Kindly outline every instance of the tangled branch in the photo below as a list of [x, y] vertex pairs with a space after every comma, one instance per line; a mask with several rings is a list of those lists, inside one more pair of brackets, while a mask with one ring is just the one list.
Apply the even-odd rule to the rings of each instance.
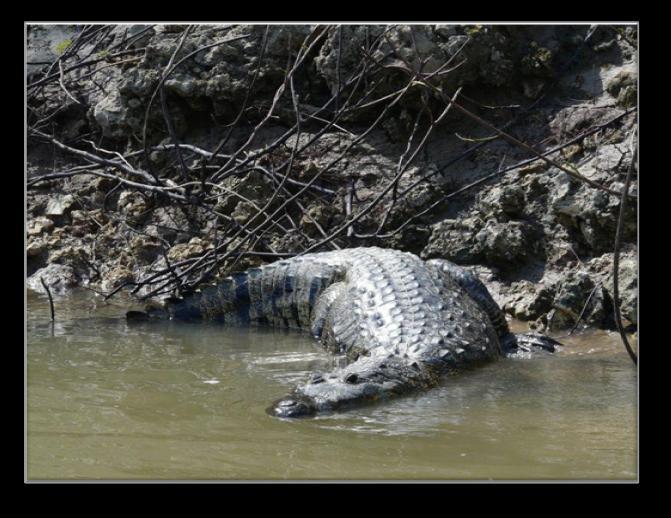
[[[561, 150], [622, 121], [634, 108], [547, 150], [541, 142], [528, 144], [511, 135], [514, 126], [533, 114], [549, 91], [527, 106], [491, 106], [475, 102], [461, 86], [449, 95], [442, 85], [447, 77], [459, 74], [472, 38], [467, 36], [454, 52], [428, 69], [431, 57], [423, 54], [412, 28], [410, 48], [401, 49], [389, 36], [391, 25], [356, 49], [353, 56], [344, 52], [343, 26], [315, 26], [297, 42], [288, 37], [286, 67], [270, 79], [264, 73], [275, 28], [266, 25], [256, 41], [252, 30], [230, 35], [231, 27], [217, 28], [217, 40], [203, 45], [195, 26], [187, 26], [174, 39], [141, 104], [136, 133], [123, 142], [109, 137], [92, 124], [89, 132], [75, 137], [56, 136], [59, 118], [70, 110], [83, 110], [92, 85], [102, 72], [144, 62], [148, 47], [135, 48], [153, 27], [115, 41], [110, 27], [86, 25], [62, 55], [29, 78], [29, 145], [48, 147], [57, 166], [30, 172], [28, 189], [81, 176], [111, 180], [114, 186], [104, 195], [103, 211], [122, 190], [140, 194], [152, 207], [174, 206], [195, 221], [195, 230], [180, 228], [176, 230], [203, 237], [206, 228], [213, 229], [212, 246], [199, 255], [180, 259], [169, 258], [172, 242], [161, 240], [160, 258], [144, 276], [111, 289], [108, 298], [127, 286], [142, 299], [160, 295], [191, 292], [218, 275], [228, 272], [244, 257], [276, 258], [381, 241], [395, 236], [413, 222], [426, 221], [441, 204], [500, 175], [540, 159], [588, 186], [621, 198], [621, 211], [631, 196], [627, 186], [619, 193], [584, 176], [576, 169], [551, 157]], [[192, 142], [178, 131], [177, 107], [181, 101], [170, 91], [170, 81], [207, 52], [243, 41], [256, 44], [244, 88], [214, 139]], [[528, 157], [450, 192], [441, 189], [425, 206], [407, 211], [409, 196], [440, 172], [500, 139], [525, 152]], [[375, 191], [359, 199], [366, 182], [356, 171], [343, 174], [343, 164], [390, 119], [397, 120], [404, 109], [412, 113], [401, 133], [404, 139], [389, 171], [380, 172]], [[440, 169], [410, 176], [411, 168], [433, 137], [461, 114], [493, 133], [462, 152], [445, 158]], [[306, 84], [313, 72], [313, 59], [327, 39], [335, 48], [335, 76], [327, 94], [309, 100]], [[499, 127], [475, 111], [512, 109], [516, 115]], [[111, 219], [125, 231], [150, 236], [126, 217], [117, 214]], [[332, 208], [337, 215], [326, 221], [310, 212], [313, 205]], [[274, 245], [272, 237], [296, 236], [289, 252]], [[245, 207], [238, 215], [229, 207]], [[263, 192], [249, 194], [250, 185]]]

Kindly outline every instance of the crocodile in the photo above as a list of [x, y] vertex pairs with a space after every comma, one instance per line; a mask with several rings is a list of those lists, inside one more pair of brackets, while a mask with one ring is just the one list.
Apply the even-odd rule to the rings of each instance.
[[[534, 334], [512, 335], [504, 314], [481, 281], [469, 270], [443, 259], [423, 260], [411, 253], [374, 247], [361, 247], [298, 256], [233, 274], [215, 286], [210, 286], [184, 297], [165, 299], [159, 310], [155, 307], [142, 314], [180, 320], [209, 319], [232, 325], [267, 325], [301, 329], [310, 332], [330, 352], [341, 355], [346, 364], [328, 373], [313, 373], [307, 382], [273, 404], [268, 410], [271, 415], [283, 418], [310, 416], [367, 402], [385, 400], [401, 394], [432, 387], [449, 374], [522, 351], [541, 350], [553, 351], [558, 342], [548, 337]], [[142, 312], [129, 312], [130, 318]]]

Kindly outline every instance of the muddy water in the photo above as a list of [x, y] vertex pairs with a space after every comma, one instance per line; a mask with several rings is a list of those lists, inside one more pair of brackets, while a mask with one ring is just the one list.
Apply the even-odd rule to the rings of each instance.
[[267, 416], [265, 408], [313, 370], [329, 368], [333, 360], [306, 335], [289, 331], [229, 329], [214, 325], [165, 323], [130, 325], [125, 322], [123, 301], [109, 305], [86, 293], [56, 301], [57, 323], [50, 325], [47, 298], [29, 292], [27, 319], [27, 479], [205, 479], [209, 480], [328, 479], [478, 480], [543, 479], [637, 479], [637, 374], [615, 333], [594, 332], [565, 339], [566, 347], [555, 356], [523, 360], [504, 360], [452, 378], [434, 390], [388, 403], [312, 419], [284, 421]]

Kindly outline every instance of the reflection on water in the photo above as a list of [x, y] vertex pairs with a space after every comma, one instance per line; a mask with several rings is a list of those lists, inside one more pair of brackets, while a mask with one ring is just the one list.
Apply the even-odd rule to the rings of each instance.
[[635, 479], [637, 474], [636, 403], [636, 372], [614, 333], [596, 332], [566, 339], [567, 346], [555, 356], [524, 360], [505, 360], [454, 376], [434, 390], [382, 404], [306, 420], [286, 421], [269, 417], [264, 410], [314, 370], [331, 370], [338, 360], [321, 351], [309, 336], [292, 331], [261, 329], [232, 329], [210, 324], [183, 324], [168, 322], [128, 325], [122, 317], [127, 307], [121, 299], [110, 305], [87, 293], [56, 301], [56, 323], [50, 324], [47, 299], [30, 292], [28, 297], [27, 346], [28, 388], [27, 479], [565, 479]]

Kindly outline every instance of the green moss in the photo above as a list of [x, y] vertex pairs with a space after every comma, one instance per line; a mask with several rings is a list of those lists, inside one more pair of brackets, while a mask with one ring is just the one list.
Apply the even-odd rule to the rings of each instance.
[[617, 97], [617, 102], [624, 107], [629, 108], [635, 106], [637, 103], [637, 89], [636, 85], [628, 85], [621, 89]]
[[483, 27], [480, 25], [469, 25], [464, 28], [464, 33], [469, 36], [473, 37], [477, 35], [482, 31]]
[[627, 70], [621, 71], [609, 80], [606, 85], [606, 89], [611, 95], [617, 99], [617, 103], [625, 107], [631, 107], [635, 105], [637, 101], [637, 79], [635, 74]]
[[56, 46], [55, 50], [58, 55], [62, 55], [72, 44], [72, 40], [68, 38], [60, 43]]
[[532, 42], [530, 46], [530, 52], [521, 59], [522, 71], [525, 75], [539, 77], [554, 77], [554, 72], [552, 66], [553, 54], [549, 49], [539, 46], [536, 42]]

